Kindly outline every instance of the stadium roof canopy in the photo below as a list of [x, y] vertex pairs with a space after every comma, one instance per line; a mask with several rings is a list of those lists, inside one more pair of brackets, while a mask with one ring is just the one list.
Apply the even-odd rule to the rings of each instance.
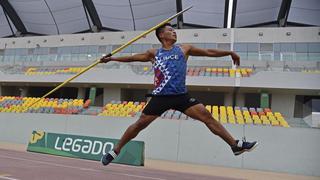
[[193, 4], [193, 8], [171, 23], [178, 28], [216, 28], [239, 27], [276, 26], [320, 26], [320, 0], [210, 0], [0, 0], [0, 37], [10, 37], [32, 35], [45, 35], [66, 34], [86, 32], [119, 31], [145, 30], [155, 25], [166, 18], [187, 7]]

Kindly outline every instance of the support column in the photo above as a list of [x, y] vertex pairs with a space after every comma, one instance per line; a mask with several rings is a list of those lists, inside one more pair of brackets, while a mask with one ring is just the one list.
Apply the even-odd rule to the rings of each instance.
[[233, 93], [231, 92], [227, 92], [226, 94], [225, 92], [224, 102], [224, 106], [233, 106], [233, 102], [232, 104], [233, 100]]
[[243, 107], [245, 106], [245, 95], [242, 93], [238, 93], [236, 97], [236, 106]]
[[89, 93], [89, 98], [91, 101], [90, 105], [91, 103], [91, 105], [95, 105], [95, 101], [97, 88], [95, 87], [91, 87]]
[[84, 99], [85, 98], [85, 94], [86, 88], [83, 88], [82, 87], [78, 88], [77, 100], [78, 99]]
[[262, 92], [260, 96], [260, 107], [263, 108], [269, 108], [270, 107], [269, 102], [269, 94], [266, 92]]

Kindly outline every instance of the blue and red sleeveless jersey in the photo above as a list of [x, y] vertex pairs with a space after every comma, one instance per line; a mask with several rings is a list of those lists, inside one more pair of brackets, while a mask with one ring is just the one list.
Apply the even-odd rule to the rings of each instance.
[[153, 67], [155, 73], [154, 82], [155, 88], [152, 93], [154, 95], [172, 95], [185, 94], [187, 91], [185, 83], [186, 79], [186, 73], [187, 63], [183, 52], [180, 46], [174, 45], [170, 50], [166, 50], [162, 48], [158, 49], [158, 50], [155, 56], [155, 61]]

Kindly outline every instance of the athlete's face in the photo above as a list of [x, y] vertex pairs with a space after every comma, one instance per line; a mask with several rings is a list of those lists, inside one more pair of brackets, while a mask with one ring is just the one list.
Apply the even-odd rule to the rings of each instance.
[[160, 36], [162, 36], [162, 39], [166, 41], [171, 41], [176, 42], [177, 38], [176, 32], [175, 32], [174, 28], [170, 26], [166, 26]]

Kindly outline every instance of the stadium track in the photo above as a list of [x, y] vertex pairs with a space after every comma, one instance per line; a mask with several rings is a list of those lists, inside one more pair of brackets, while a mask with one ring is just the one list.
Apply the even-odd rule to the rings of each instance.
[[230, 178], [217, 176], [199, 175], [200, 174], [183, 173], [153, 169], [145, 167], [138, 167], [115, 164], [111, 164], [108, 166], [102, 166], [99, 162], [86, 160], [62, 157], [57, 156], [19, 151], [0, 149], [0, 180], [4, 179], [5, 180], [52, 180], [61, 179], [59, 180], [70, 179], [84, 180], [93, 179], [98, 180], [102, 179], [113, 180], [210, 180], [235, 180], [235, 178]]

